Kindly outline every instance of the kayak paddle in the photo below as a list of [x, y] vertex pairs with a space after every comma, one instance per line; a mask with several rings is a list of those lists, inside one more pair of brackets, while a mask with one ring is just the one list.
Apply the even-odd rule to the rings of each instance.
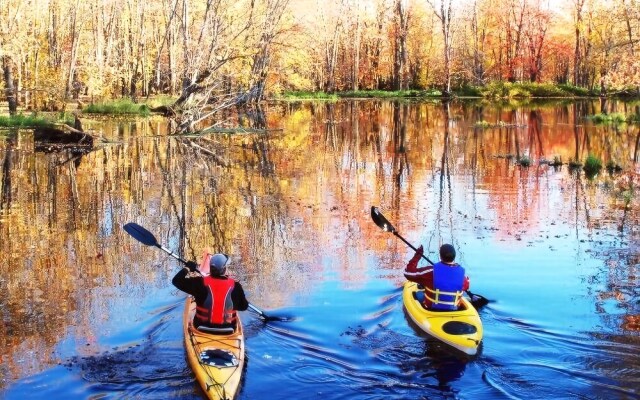
[[[371, 217], [374, 223], [384, 231], [392, 233], [406, 244], [415, 251], [418, 249], [415, 247], [400, 235], [390, 222], [386, 218], [380, 211], [377, 207], [373, 206], [371, 208]], [[489, 303], [488, 299], [480, 295], [470, 292], [472, 291], [467, 290], [466, 292], [469, 296], [474, 307], [479, 308]], [[432, 265], [435, 265], [429, 258], [422, 254], [422, 258], [423, 258]]]
[[[156, 238], [150, 231], [139, 225], [131, 222], [124, 225], [124, 230], [141, 243], [147, 246], [154, 246], [159, 248], [182, 263], [186, 265], [188, 261], [186, 261], [170, 250], [159, 244]], [[277, 317], [268, 315], [253, 305], [249, 303], [249, 309], [257, 314], [266, 321], [284, 321], [288, 320], [287, 318]]]

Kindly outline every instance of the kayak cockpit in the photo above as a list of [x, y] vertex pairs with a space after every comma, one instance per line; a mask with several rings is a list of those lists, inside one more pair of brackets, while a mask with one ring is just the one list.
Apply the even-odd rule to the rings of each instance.
[[451, 321], [445, 322], [442, 326], [442, 331], [450, 335], [466, 335], [475, 334], [478, 330], [476, 326], [462, 321]]
[[[437, 313], [442, 312], [463, 311], [467, 311], [467, 303], [461, 301], [458, 305], [456, 310], [431, 309], [425, 306], [423, 302], [424, 295], [421, 289], [424, 288], [420, 285], [416, 285], [416, 290], [412, 292], [412, 296], [414, 300], [419, 303], [424, 310], [431, 312], [435, 312]], [[418, 295], [422, 292], [422, 296]]]
[[222, 349], [207, 349], [200, 352], [199, 357], [201, 364], [220, 368], [225, 367], [233, 367], [238, 366], [239, 362], [236, 356], [230, 351]]
[[220, 335], [230, 335], [234, 333], [234, 328], [230, 327], [219, 327], [221, 328], [215, 327], [200, 326], [194, 329], [196, 329], [196, 330], [204, 333]]

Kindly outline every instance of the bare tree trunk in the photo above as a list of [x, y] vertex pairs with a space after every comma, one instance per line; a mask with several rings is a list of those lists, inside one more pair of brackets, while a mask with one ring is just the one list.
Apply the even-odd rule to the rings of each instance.
[[252, 61], [253, 61], [250, 76], [248, 92], [246, 98], [246, 102], [258, 102], [263, 98], [271, 57], [271, 46], [274, 40], [278, 36], [277, 28], [284, 13], [288, 5], [289, 0], [267, 0], [266, 7], [266, 11], [263, 16], [264, 20], [257, 53], [253, 56]]
[[581, 43], [581, 34], [583, 21], [582, 18], [582, 11], [584, 4], [585, 0], [575, 0], [575, 40], [574, 63], [574, 85], [579, 86], [583, 85], [583, 80], [581, 76], [582, 64], [583, 61], [580, 47]]
[[375, 39], [373, 44], [372, 57], [372, 68], [374, 76], [374, 85], [375, 89], [382, 89], [381, 84], [381, 74], [379, 70], [380, 62], [380, 57], [382, 50], [382, 39], [384, 31], [385, 12], [385, 8], [382, 3], [379, 3], [376, 16], [377, 28], [377, 35]]
[[13, 62], [9, 56], [6, 55], [2, 57], [2, 62], [3, 72], [5, 84], [5, 95], [7, 99], [9, 111], [10, 115], [15, 115], [17, 111], [17, 98], [15, 89], [13, 80], [14, 82], [12, 67]]
[[482, 54], [483, 53], [485, 33], [483, 28], [481, 33], [478, 24], [478, 20], [477, 1], [474, 1], [473, 8], [472, 26], [471, 26], [473, 37], [473, 68], [472, 72], [473, 76], [473, 80], [476, 85], [482, 85], [484, 82], [484, 62]]
[[62, 55], [61, 46], [58, 39], [58, 33], [60, 29], [59, 18], [59, 11], [56, 2], [51, 2], [49, 6], [49, 23], [47, 35], [49, 58], [48, 56], [49, 65], [55, 68], [60, 68], [62, 61]]
[[444, 44], [443, 48], [444, 52], [444, 82], [443, 93], [445, 96], [449, 96], [451, 92], [451, 64], [452, 48], [453, 40], [452, 42], [451, 22], [453, 15], [452, 4], [452, 0], [440, 0], [440, 9], [438, 10], [432, 0], [427, 0], [432, 7], [435, 15], [440, 20]]
[[356, 8], [356, 24], [354, 46], [354, 59], [352, 73], [352, 90], [357, 91], [359, 90], [359, 81], [360, 59], [360, 53], [361, 31], [361, 24], [360, 17], [359, 8]]
[[335, 91], [335, 76], [336, 72], [338, 51], [339, 43], [338, 43], [340, 35], [339, 31], [341, 26], [337, 26], [334, 34], [333, 39], [325, 45], [325, 57], [326, 73], [325, 92], [331, 93]]
[[519, 15], [516, 15], [516, 6], [512, 1], [507, 24], [507, 31], [508, 35], [507, 48], [507, 56], [508, 74], [507, 79], [511, 82], [515, 82], [518, 78], [518, 74], [516, 70], [516, 64], [520, 58], [522, 52], [521, 47], [523, 32], [524, 18], [526, 10], [526, 2], [522, 2], [522, 7], [519, 11]]
[[[633, 30], [631, 26], [630, 18], [629, 13], [629, 8], [626, 3], [626, 0], [622, 0], [622, 5], [624, 9], [624, 14], [627, 31], [630, 46], [630, 50], [632, 57], [634, 54], [634, 45]], [[637, 8], [636, 10], [636, 14], [638, 12]], [[632, 7], [633, 5], [633, 0], [632, 1]]]
[[406, 45], [408, 29], [409, 15], [406, 8], [405, 0], [396, 0], [395, 9], [395, 15], [396, 19], [395, 28], [395, 45], [394, 54], [393, 85], [393, 90], [401, 90], [405, 88], [404, 78], [406, 66], [407, 52]]
[[76, 65], [78, 53], [78, 45], [82, 22], [78, 23], [78, 16], [81, 11], [79, 10], [80, 6], [80, 0], [77, 0], [75, 6], [71, 12], [71, 29], [70, 33], [71, 37], [71, 53], [69, 59], [69, 66], [65, 89], [65, 100], [70, 98], [73, 84], [76, 78]]

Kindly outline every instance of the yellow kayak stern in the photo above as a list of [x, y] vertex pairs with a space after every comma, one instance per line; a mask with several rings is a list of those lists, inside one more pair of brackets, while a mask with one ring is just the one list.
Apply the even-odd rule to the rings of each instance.
[[190, 295], [186, 301], [183, 316], [183, 325], [185, 345], [188, 362], [195, 375], [196, 379], [209, 399], [222, 400], [233, 400], [240, 388], [245, 360], [245, 343], [241, 321], [238, 317], [236, 330], [225, 334], [203, 332], [195, 328], [192, 323], [193, 316], [195, 312], [195, 302]]
[[477, 311], [467, 298], [462, 297], [462, 305], [459, 310], [451, 311], [433, 311], [425, 309], [419, 300], [415, 298], [415, 293], [421, 290], [415, 282], [408, 281], [403, 286], [403, 303], [407, 313], [416, 325], [423, 331], [434, 338], [447, 344], [468, 355], [476, 355], [483, 336], [483, 326]]

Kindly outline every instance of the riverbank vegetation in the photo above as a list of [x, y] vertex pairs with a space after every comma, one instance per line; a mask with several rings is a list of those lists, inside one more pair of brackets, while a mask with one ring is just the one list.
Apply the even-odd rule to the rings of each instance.
[[137, 104], [129, 99], [121, 99], [116, 101], [108, 101], [97, 103], [93, 103], [83, 108], [83, 112], [100, 114], [121, 115], [132, 115], [148, 116], [150, 113], [150, 107], [146, 104]]
[[625, 123], [634, 124], [640, 124], [640, 114], [626, 114], [618, 112], [612, 113], [600, 113], [586, 117], [591, 121], [596, 124], [621, 124]]
[[74, 122], [73, 116], [63, 113], [50, 117], [46, 117], [35, 114], [30, 115], [18, 114], [7, 116], [0, 115], [0, 128], [51, 128], [58, 124], [64, 124], [73, 126]]
[[217, 111], [242, 104], [254, 104], [268, 98], [297, 97], [306, 92], [306, 98], [472, 96], [494, 98], [601, 96], [640, 96], [640, 7], [637, 0], [565, 0], [558, 2], [491, 0], [456, 2], [452, 0], [344, 0], [337, 2], [290, 0], [215, 0], [205, 3], [181, 0], [169, 4], [131, 0], [120, 3], [89, 0], [78, 3], [66, 0], [49, 1], [33, 7], [33, 0], [4, 0], [0, 9], [0, 62], [3, 94], [12, 115], [20, 109], [63, 110], [70, 99], [81, 99], [87, 104], [128, 97], [135, 104], [152, 95], [175, 96], [169, 109], [178, 131], [187, 132], [197, 129]]

